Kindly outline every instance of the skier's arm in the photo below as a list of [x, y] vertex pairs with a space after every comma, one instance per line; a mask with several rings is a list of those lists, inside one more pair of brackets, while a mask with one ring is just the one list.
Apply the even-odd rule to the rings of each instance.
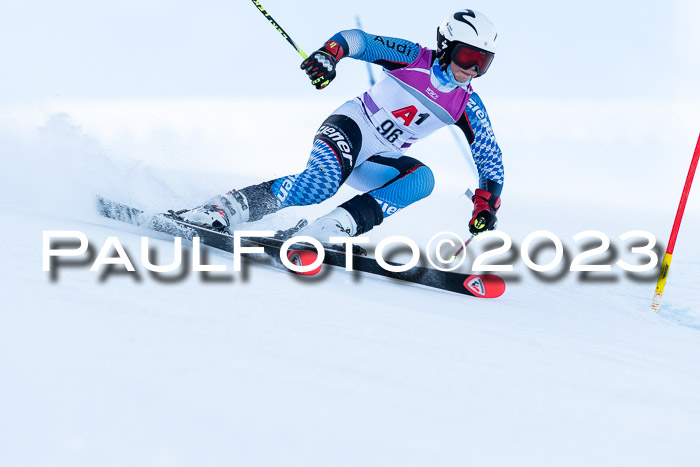
[[301, 67], [307, 74], [317, 89], [324, 89], [336, 76], [335, 68], [338, 61], [345, 57], [349, 57], [377, 64], [387, 69], [392, 70], [404, 67], [416, 60], [420, 52], [420, 46], [408, 40], [368, 34], [358, 29], [342, 31], [336, 34], [321, 47], [302, 62]]
[[[463, 131], [469, 143], [472, 155], [480, 177], [479, 186], [473, 199], [475, 206], [470, 225], [471, 233], [477, 233], [495, 228], [497, 210], [500, 206], [500, 199], [504, 178], [504, 171], [501, 151], [496, 140], [486, 109], [478, 94], [472, 93], [471, 98], [456, 125]], [[482, 214], [485, 220], [481, 223], [477, 220]]]
[[405, 67], [417, 59], [421, 49], [416, 43], [403, 39], [369, 34], [357, 29], [342, 31], [333, 36], [330, 41], [334, 41], [343, 46], [344, 56], [377, 64], [389, 70]]

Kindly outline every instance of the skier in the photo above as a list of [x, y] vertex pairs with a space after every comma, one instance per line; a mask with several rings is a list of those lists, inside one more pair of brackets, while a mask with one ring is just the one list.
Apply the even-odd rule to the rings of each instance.
[[503, 181], [502, 157], [483, 103], [471, 86], [472, 80], [486, 73], [494, 57], [497, 37], [495, 27], [487, 17], [475, 10], [460, 10], [449, 17], [438, 27], [436, 51], [407, 40], [369, 34], [357, 29], [340, 31], [300, 64], [317, 89], [323, 89], [335, 78], [337, 62], [348, 57], [381, 65], [387, 75], [363, 94], [343, 104], [325, 120], [316, 133], [311, 154], [304, 171], [217, 196], [198, 207], [178, 213], [185, 221], [222, 231], [234, 231], [241, 223], [255, 221], [286, 207], [317, 204], [333, 196], [344, 182], [362, 192], [298, 231], [295, 235], [309, 235], [327, 244], [330, 236], [356, 236], [367, 232], [400, 210], [428, 196], [434, 188], [433, 172], [419, 160], [403, 155], [413, 143], [444, 126], [453, 124], [464, 131], [480, 176], [479, 188], [473, 196], [474, 208], [468, 229], [474, 234], [495, 229]]

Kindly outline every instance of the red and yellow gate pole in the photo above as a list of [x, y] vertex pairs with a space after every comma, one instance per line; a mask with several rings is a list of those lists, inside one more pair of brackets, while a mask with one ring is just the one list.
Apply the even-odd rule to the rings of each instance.
[[656, 311], [660, 310], [661, 301], [677, 237], [690, 190], [700, 155], [700, 137], [699, 137], [693, 156], [674, 222], [667, 249], [663, 259], [657, 283], [654, 297], [652, 305], [652, 309]]

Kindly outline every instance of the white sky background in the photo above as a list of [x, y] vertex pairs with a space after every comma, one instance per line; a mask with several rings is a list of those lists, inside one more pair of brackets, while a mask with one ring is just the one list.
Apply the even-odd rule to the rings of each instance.
[[[0, 0], [0, 102], [53, 98], [136, 98], [163, 97], [318, 96], [299, 69], [300, 58], [248, 0], [165, 1], [161, 0]], [[700, 97], [700, 36], [694, 23], [700, 15], [698, 1], [688, 0], [665, 2], [622, 0], [596, 0], [580, 3], [553, 1], [443, 1], [438, 4], [414, 1], [372, 1], [334, 2], [320, 8], [318, 2], [266, 0], [262, 4], [308, 54], [337, 31], [355, 27], [355, 15], [359, 14], [367, 32], [406, 38], [434, 47], [436, 26], [453, 10], [471, 6], [491, 16], [499, 29], [499, 51], [489, 74], [477, 81], [477, 88], [488, 96], [511, 98], [546, 98], [683, 99]], [[338, 80], [322, 94], [326, 97], [347, 98], [364, 89], [367, 81], [364, 63], [341, 62]]]
[[[6, 166], [7, 173], [22, 184], [5, 183], [1, 190], [26, 194], [35, 166], [53, 167], [48, 161], [67, 160], [84, 169], [86, 163], [103, 164], [93, 149], [112, 158], [136, 160], [155, 170], [155, 180], [163, 179], [163, 167], [187, 173], [198, 168], [215, 169], [222, 176], [218, 185], [208, 175], [149, 197], [166, 200], [179, 194], [183, 205], [235, 187], [297, 172], [305, 165], [314, 131], [331, 110], [369, 87], [365, 62], [341, 61], [338, 78], [324, 91], [316, 91], [298, 67], [302, 59], [248, 0], [165, 1], [161, 0], [0, 0], [0, 154], [28, 154], [26, 177]], [[700, 125], [700, 35], [694, 23], [700, 16], [700, 1], [678, 0], [662, 4], [648, 1], [594, 0], [578, 5], [555, 1], [444, 1], [433, 9], [418, 1], [344, 1], [322, 8], [317, 2], [266, 0], [262, 4], [308, 54], [339, 30], [353, 28], [358, 13], [368, 32], [407, 38], [434, 48], [436, 27], [453, 11], [470, 6], [491, 16], [499, 30], [499, 52], [488, 74], [474, 81], [489, 110], [506, 164], [503, 219], [523, 196], [550, 201], [553, 195], [580, 203], [605, 205], [612, 191], [623, 204], [646, 209], [662, 207], [664, 235], [674, 215]], [[454, 140], [446, 130], [433, 134], [409, 153], [434, 169], [439, 187], [460, 193], [477, 183]], [[686, 212], [700, 214], [700, 198], [693, 191]], [[76, 148], [76, 134], [90, 141], [86, 150]], [[694, 218], [686, 214], [685, 228], [690, 228]]]

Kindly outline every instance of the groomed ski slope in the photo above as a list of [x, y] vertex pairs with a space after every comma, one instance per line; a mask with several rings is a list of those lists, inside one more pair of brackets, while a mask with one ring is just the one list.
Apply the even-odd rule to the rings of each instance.
[[[336, 271], [312, 282], [262, 267], [249, 266], [247, 276], [189, 273], [169, 284], [149, 274], [140, 263], [142, 230], [98, 217], [91, 205], [95, 193], [154, 210], [189, 206], [217, 193], [302, 169], [315, 127], [337, 102], [318, 102], [271, 137], [262, 125], [264, 115], [275, 103], [236, 101], [139, 101], [129, 102], [66, 102], [11, 109], [0, 118], [0, 146], [6, 155], [2, 179], [1, 280], [4, 304], [0, 316], [0, 465], [16, 466], [57, 465], [356, 466], [360, 465], [691, 466], [700, 462], [696, 441], [700, 433], [700, 300], [699, 269], [700, 197], [693, 191], [676, 249], [661, 314], [650, 311], [656, 271], [634, 281], [618, 269], [588, 281], [565, 271], [559, 279], [538, 279], [516, 256], [505, 296], [495, 300], [479, 300]], [[697, 133], [698, 119], [680, 103], [679, 120], [665, 132], [650, 133], [643, 104], [627, 115], [628, 104], [608, 103], [607, 125], [622, 128], [593, 142], [583, 138], [594, 104], [581, 102], [535, 106], [527, 102], [495, 102], [490, 108], [506, 157], [506, 182], [499, 226], [519, 246], [528, 233], [546, 228], [561, 238], [572, 256], [581, 250], [570, 238], [583, 230], [602, 230], [628, 261], [633, 261], [618, 236], [630, 230], [648, 230], [665, 246]], [[407, 235], [422, 243], [441, 230], [465, 233], [468, 205], [458, 194], [475, 183], [446, 131], [433, 136], [411, 153], [434, 169], [438, 185], [432, 196], [386, 222], [371, 235], [374, 242], [389, 235]], [[107, 237], [118, 236], [139, 274], [90, 272], [90, 263], [59, 269], [56, 280], [41, 270], [43, 230], [80, 230], [98, 252]], [[287, 226], [301, 216], [315, 217], [337, 204], [283, 211], [253, 227]], [[158, 235], [151, 242], [162, 264], [173, 258], [173, 243]], [[207, 261], [232, 268], [231, 258], [209, 250]], [[654, 164], [663, 147], [667, 172]], [[552, 256], [549, 249], [537, 261], [545, 264]], [[524, 109], [533, 117], [523, 126]], [[354, 195], [345, 187], [338, 197]]]

